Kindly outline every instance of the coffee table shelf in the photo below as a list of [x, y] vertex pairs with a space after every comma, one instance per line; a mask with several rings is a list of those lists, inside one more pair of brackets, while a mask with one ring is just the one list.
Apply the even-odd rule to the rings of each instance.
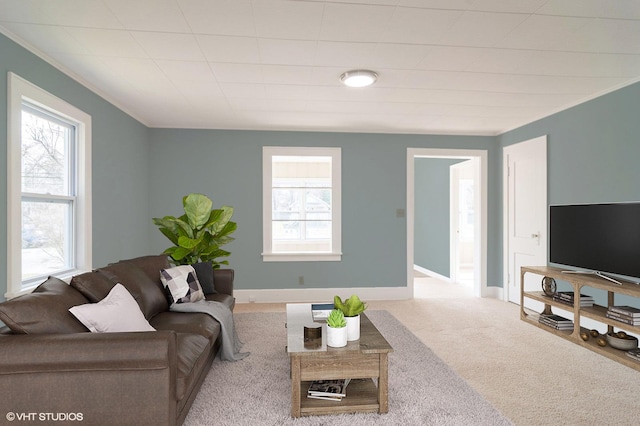
[[301, 401], [300, 408], [301, 416], [312, 415], [317, 415], [336, 414], [353, 412], [370, 413], [378, 412], [380, 408], [378, 401], [378, 388], [372, 379], [354, 379], [349, 384], [347, 388], [347, 396], [340, 401], [330, 401], [317, 399], [307, 398], [305, 396], [311, 382], [301, 382]]

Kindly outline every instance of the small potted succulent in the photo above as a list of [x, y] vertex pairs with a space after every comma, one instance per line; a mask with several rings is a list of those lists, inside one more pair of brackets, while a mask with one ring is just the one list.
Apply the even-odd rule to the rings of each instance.
[[343, 312], [337, 309], [333, 309], [327, 317], [327, 345], [333, 347], [344, 347], [347, 343], [347, 324]]
[[347, 324], [347, 337], [348, 341], [352, 341], [359, 340], [360, 336], [360, 314], [366, 310], [366, 303], [362, 302], [357, 295], [352, 295], [350, 298], [343, 301], [337, 294], [334, 298], [334, 306], [343, 313]]

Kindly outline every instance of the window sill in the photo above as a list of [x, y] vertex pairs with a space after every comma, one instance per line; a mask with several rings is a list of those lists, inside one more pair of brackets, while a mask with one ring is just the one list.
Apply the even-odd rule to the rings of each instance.
[[262, 253], [263, 261], [266, 262], [311, 262], [334, 261], [341, 261], [342, 253]]

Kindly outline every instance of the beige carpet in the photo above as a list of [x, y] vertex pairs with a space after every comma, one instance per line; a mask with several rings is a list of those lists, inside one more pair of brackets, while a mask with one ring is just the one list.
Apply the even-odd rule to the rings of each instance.
[[[473, 298], [469, 290], [459, 285], [450, 284], [427, 278], [416, 279], [416, 298], [408, 301], [370, 302], [370, 309], [384, 309], [391, 313], [502, 413], [517, 425], [637, 425], [640, 421], [640, 373], [597, 354], [559, 338], [519, 320], [519, 306], [494, 299]], [[236, 312], [284, 312], [284, 304], [243, 304], [236, 307]]]

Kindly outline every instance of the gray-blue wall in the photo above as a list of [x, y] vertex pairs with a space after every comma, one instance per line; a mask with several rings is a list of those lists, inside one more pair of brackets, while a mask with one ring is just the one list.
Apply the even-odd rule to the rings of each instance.
[[[149, 168], [148, 155], [148, 129], [144, 126], [94, 93], [2, 35], [0, 36], [0, 134], [5, 142], [0, 150], [0, 176], [7, 176], [7, 151], [6, 146], [7, 124], [7, 73], [12, 72], [84, 111], [92, 116], [92, 175], [93, 197], [93, 262], [96, 267], [119, 259], [147, 253], [149, 248], [148, 207]], [[6, 240], [7, 187], [4, 183], [0, 188], [0, 237], [0, 271], [5, 273], [7, 265]], [[0, 299], [4, 298], [7, 288], [5, 279], [0, 279]]]

